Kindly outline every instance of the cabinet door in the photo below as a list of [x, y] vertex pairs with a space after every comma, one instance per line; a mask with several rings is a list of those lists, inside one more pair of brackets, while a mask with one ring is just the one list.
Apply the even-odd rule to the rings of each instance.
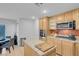
[[76, 43], [76, 48], [75, 46], [76, 50], [76, 56], [79, 56], [79, 43]]
[[73, 20], [76, 20], [76, 29], [78, 29], [79, 31], [79, 9], [75, 9], [74, 11], [73, 9]]
[[41, 18], [39, 21], [39, 27], [41, 31], [43, 28], [43, 20]]
[[41, 20], [43, 20], [43, 30], [48, 30], [48, 17], [45, 17]]
[[75, 48], [74, 43], [69, 41], [64, 41], [63, 39], [62, 44], [62, 55], [67, 56], [71, 56], [75, 55], [74, 48]]
[[37, 56], [39, 54], [35, 51], [29, 46], [24, 42], [24, 56]]
[[56, 53], [62, 55], [62, 51], [61, 40], [57, 40], [55, 41], [56, 45]]
[[64, 22], [65, 16], [65, 14], [59, 14], [61, 15], [57, 15], [57, 22]]
[[40, 18], [39, 22], [39, 26], [41, 30], [47, 30], [48, 28], [48, 17], [42, 17], [44, 18]]
[[54, 17], [50, 17], [49, 22], [49, 29], [56, 29], [56, 24], [57, 20], [55, 16]]
[[69, 21], [73, 20], [73, 11], [72, 11], [65, 13], [65, 20], [67, 21], [71, 20]]
[[73, 18], [74, 20], [79, 19], [79, 8], [74, 10], [73, 11]]

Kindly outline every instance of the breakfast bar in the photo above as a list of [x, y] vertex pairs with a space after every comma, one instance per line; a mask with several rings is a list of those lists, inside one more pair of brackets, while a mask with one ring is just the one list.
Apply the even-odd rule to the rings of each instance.
[[31, 40], [28, 44], [28, 40], [25, 40], [23, 41], [24, 45], [24, 55], [27, 56], [38, 56], [36, 55], [41, 56], [50, 56], [48, 55], [53, 56], [57, 55], [56, 54], [56, 46], [53, 46], [52, 43], [47, 42], [47, 43], [43, 41], [40, 40], [38, 41], [31, 42]]

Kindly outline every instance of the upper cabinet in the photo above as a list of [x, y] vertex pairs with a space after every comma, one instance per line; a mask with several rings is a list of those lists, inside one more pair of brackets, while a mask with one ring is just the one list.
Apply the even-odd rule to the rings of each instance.
[[73, 20], [73, 11], [68, 11], [70, 12], [66, 12], [65, 15], [65, 19], [66, 21], [70, 21]]
[[44, 18], [40, 18], [39, 22], [39, 26], [41, 30], [47, 30], [48, 28], [48, 17], [42, 17]]
[[49, 20], [49, 29], [56, 29], [56, 24], [57, 20], [56, 17], [50, 17]]
[[74, 11], [73, 9], [73, 20], [76, 20], [76, 29], [79, 30], [79, 9], [75, 9]]
[[[40, 30], [44, 30], [46, 32], [48, 31], [48, 33], [54, 33], [55, 34], [55, 31], [56, 29], [61, 29], [64, 28], [64, 29], [72, 29], [75, 28], [76, 30], [79, 30], [79, 9], [74, 9], [75, 10], [69, 11], [64, 13], [53, 16], [50, 16], [50, 17], [42, 17], [42, 18], [40, 18], [40, 20], [39, 20], [39, 27], [40, 27]], [[72, 23], [73, 21], [75, 21], [75, 23]], [[58, 25], [57, 24], [58, 24]], [[57, 26], [56, 26], [57, 25]], [[75, 26], [74, 26], [75, 25]], [[58, 27], [57, 26], [58, 26]]]
[[59, 14], [61, 15], [57, 15], [57, 22], [64, 22], [65, 16], [64, 14]]
[[74, 11], [73, 9], [73, 19], [75, 20], [79, 19], [79, 9], [75, 9]]
[[39, 21], [39, 27], [41, 31], [43, 28], [43, 20], [41, 18]]
[[44, 30], [48, 30], [48, 17], [44, 17], [46, 18], [43, 18], [43, 28]]
[[79, 29], [79, 8], [77, 9], [63, 13], [55, 16], [50, 17], [49, 22], [49, 29], [56, 29], [56, 25], [57, 23], [61, 23], [68, 22], [75, 21], [75, 26], [78, 31]]

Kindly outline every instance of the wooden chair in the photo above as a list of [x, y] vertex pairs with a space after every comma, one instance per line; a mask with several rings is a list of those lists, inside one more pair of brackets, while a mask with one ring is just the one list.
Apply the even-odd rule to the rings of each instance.
[[4, 49], [2, 48], [6, 48], [7, 51], [8, 49], [9, 53], [11, 52], [10, 49], [11, 46], [14, 50], [14, 39], [13, 38], [11, 39], [7, 42], [6, 42], [1, 46], [0, 47], [0, 48]]

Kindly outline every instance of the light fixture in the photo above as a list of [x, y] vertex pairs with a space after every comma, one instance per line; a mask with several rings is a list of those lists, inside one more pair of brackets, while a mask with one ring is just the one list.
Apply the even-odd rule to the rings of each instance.
[[32, 16], [32, 19], [35, 19], [35, 16]]
[[43, 10], [42, 13], [45, 14], [47, 13], [47, 10]]
[[43, 4], [44, 3], [34, 3], [36, 6], [41, 7]]

